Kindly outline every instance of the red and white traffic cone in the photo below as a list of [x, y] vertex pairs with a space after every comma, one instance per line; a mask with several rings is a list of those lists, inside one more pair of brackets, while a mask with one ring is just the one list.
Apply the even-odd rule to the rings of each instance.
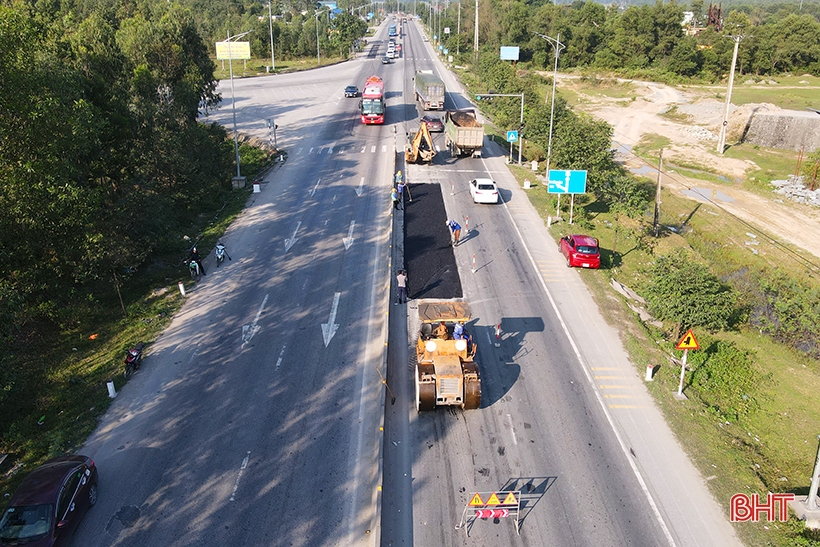
[[495, 332], [496, 338], [494, 345], [497, 348], [501, 347], [500, 346], [501, 329], [501, 325], [502, 324], [498, 323], [495, 328]]

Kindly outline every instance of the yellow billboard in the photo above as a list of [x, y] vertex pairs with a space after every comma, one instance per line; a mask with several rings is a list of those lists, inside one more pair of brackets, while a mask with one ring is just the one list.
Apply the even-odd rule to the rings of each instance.
[[251, 58], [250, 53], [250, 47], [249, 42], [232, 42], [223, 41], [219, 42], [216, 42], [216, 50], [217, 60], [248, 60]]

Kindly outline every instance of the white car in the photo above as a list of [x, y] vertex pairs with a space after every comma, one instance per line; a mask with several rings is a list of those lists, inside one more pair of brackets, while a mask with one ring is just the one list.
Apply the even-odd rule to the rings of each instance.
[[474, 203], [481, 203], [494, 204], [499, 202], [499, 195], [497, 185], [492, 179], [486, 178], [479, 178], [469, 181], [469, 187], [470, 193], [473, 199]]

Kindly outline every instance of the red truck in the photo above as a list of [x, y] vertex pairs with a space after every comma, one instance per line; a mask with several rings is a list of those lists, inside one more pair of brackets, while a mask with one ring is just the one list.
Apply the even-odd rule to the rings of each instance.
[[361, 113], [361, 120], [363, 124], [384, 124], [384, 118], [385, 107], [384, 98], [384, 82], [379, 76], [371, 76], [366, 80], [362, 94], [362, 99], [359, 104]]

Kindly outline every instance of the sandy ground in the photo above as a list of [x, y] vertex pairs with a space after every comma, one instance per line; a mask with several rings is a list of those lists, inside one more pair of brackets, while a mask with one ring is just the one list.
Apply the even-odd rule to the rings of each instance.
[[[614, 128], [614, 143], [618, 150], [617, 158], [633, 170], [638, 169], [650, 178], [657, 178], [656, 165], [650, 166], [629, 152], [631, 147], [638, 143], [643, 135], [656, 134], [669, 138], [672, 144], [664, 150], [664, 161], [703, 165], [727, 178], [726, 184], [717, 184], [686, 177], [664, 169], [662, 183], [667, 190], [703, 201], [711, 200], [713, 204], [738, 217], [782, 242], [795, 244], [820, 258], [820, 209], [792, 202], [784, 202], [774, 193], [766, 197], [744, 190], [740, 184], [748, 171], [756, 167], [754, 163], [722, 157], [716, 153], [718, 134], [723, 115], [724, 103], [713, 99], [703, 99], [666, 85], [634, 81], [634, 95], [640, 97], [634, 101], [585, 96], [579, 109], [590, 113], [610, 123]], [[734, 126], [748, 119], [746, 111], [750, 106], [740, 108], [730, 107], [729, 134]], [[677, 122], [659, 115], [675, 107], [686, 121]], [[566, 85], [572, 87], [572, 76], [558, 77], [558, 86]], [[783, 173], [784, 180], [789, 173]]]

